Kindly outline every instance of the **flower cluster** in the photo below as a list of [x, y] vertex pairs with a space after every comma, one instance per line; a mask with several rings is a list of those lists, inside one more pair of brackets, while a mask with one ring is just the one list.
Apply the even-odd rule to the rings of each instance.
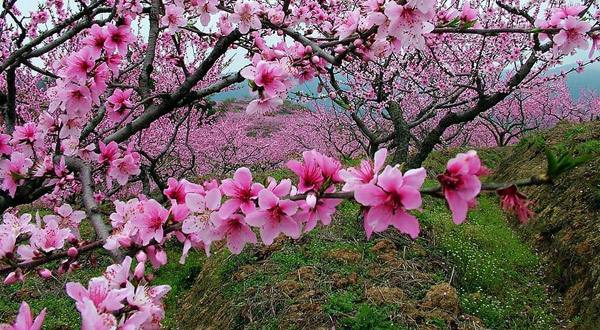
[[[160, 323], [164, 316], [164, 308], [162, 299], [171, 288], [167, 285], [152, 286], [148, 285], [144, 277], [144, 272], [142, 268], [138, 267], [131, 274], [132, 258], [127, 255], [122, 263], [109, 266], [102, 276], [93, 278], [89, 281], [87, 288], [76, 282], [70, 282], [66, 284], [66, 292], [76, 303], [77, 310], [81, 313], [82, 321], [82, 329], [154, 329], [160, 327]], [[138, 261], [144, 257], [137, 256], [138, 266], [144, 264]]]
[[[75, 260], [78, 254], [78, 249], [84, 242], [80, 241], [79, 228], [81, 221], [86, 217], [83, 211], [75, 210], [68, 204], [64, 204], [55, 209], [56, 214], [49, 214], [42, 217], [36, 214], [36, 221], [32, 224], [32, 217], [29, 213], [18, 216], [12, 213], [6, 212], [0, 225], [0, 259], [12, 263], [19, 260], [26, 262], [41, 258], [54, 252], [68, 248], [68, 258], [61, 262], [55, 274], [60, 274], [76, 269], [80, 266]], [[16, 269], [5, 278], [4, 283], [9, 284], [24, 280], [24, 275], [20, 269]], [[52, 272], [47, 269], [39, 269], [38, 275], [43, 278], [52, 277]]]

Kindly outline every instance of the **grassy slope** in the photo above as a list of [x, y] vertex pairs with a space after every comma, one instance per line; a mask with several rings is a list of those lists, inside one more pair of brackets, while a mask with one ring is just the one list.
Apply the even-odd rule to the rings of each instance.
[[[538, 275], [539, 261], [536, 255], [512, 233], [497, 205], [494, 197], [481, 198], [479, 209], [471, 213], [469, 222], [461, 226], [453, 225], [443, 204], [437, 201], [428, 201], [428, 207], [420, 216], [424, 229], [424, 236], [413, 242], [391, 232], [370, 241], [363, 240], [363, 233], [356, 221], [358, 209], [350, 203], [344, 203], [335, 226], [312, 233], [299, 241], [281, 240], [276, 248], [248, 250], [239, 256], [221, 256], [222, 261], [206, 266], [198, 282], [205, 283], [197, 290], [193, 290], [184, 301], [181, 313], [183, 327], [212, 325], [220, 328], [244, 326], [249, 328], [330, 327], [361, 329], [380, 328], [400, 328], [426, 325], [446, 326], [465, 319], [472, 315], [479, 317], [489, 328], [542, 328], [552, 326], [556, 322], [549, 307], [548, 297]], [[432, 313], [421, 308], [426, 291], [434, 284], [448, 281], [451, 276], [459, 291], [463, 313], [457, 317]], [[368, 288], [386, 291], [399, 289], [398, 297], [382, 302], [369, 294]], [[393, 241], [394, 245], [392, 254], [379, 255], [372, 247], [382, 238]], [[194, 304], [200, 302], [212, 302], [208, 305]], [[215, 284], [206, 286], [209, 279]]]

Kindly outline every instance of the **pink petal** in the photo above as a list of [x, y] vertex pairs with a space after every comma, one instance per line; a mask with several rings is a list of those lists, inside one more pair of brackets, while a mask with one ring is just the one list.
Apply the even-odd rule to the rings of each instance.
[[279, 206], [283, 212], [290, 216], [296, 213], [298, 206], [297, 202], [289, 200], [282, 200], [280, 201], [279, 202]]
[[191, 212], [203, 212], [205, 208], [205, 199], [202, 195], [194, 193], [188, 193], [185, 197], [185, 203]]
[[234, 175], [234, 180], [239, 183], [242, 187], [249, 187], [252, 183], [253, 178], [252, 177], [250, 170], [247, 168], [244, 167], [237, 169]]
[[427, 174], [425, 169], [422, 166], [421, 168], [408, 170], [404, 175], [403, 179], [403, 183], [404, 185], [412, 187], [416, 189], [420, 189], [420, 188], [424, 182], [425, 179]]
[[449, 207], [452, 213], [453, 221], [457, 224], [461, 224], [466, 218], [467, 213], [468, 209], [468, 205], [467, 201], [463, 199], [454, 191], [449, 190], [445, 192], [445, 196]]
[[258, 202], [260, 209], [265, 210], [270, 209], [274, 207], [278, 204], [279, 200], [272, 192], [266, 189], [264, 189], [259, 192], [258, 197]]
[[401, 197], [401, 201], [404, 208], [409, 210], [416, 209], [420, 207], [422, 203], [421, 195], [418, 190], [411, 187], [401, 187], [398, 192]]
[[257, 210], [257, 211], [251, 213], [247, 215], [246, 214], [245, 222], [250, 225], [255, 227], [259, 227], [265, 225], [265, 223], [269, 215], [268, 212], [264, 211]]
[[219, 210], [219, 215], [220, 217], [225, 219], [230, 217], [231, 215], [237, 211], [241, 204], [239, 199], [230, 199], [225, 201]]
[[286, 235], [292, 238], [296, 239], [300, 237], [301, 233], [301, 229], [299, 223], [295, 221], [290, 217], [285, 216], [281, 218], [279, 225], [279, 229]]
[[387, 150], [388, 149], [384, 148], [379, 150], [374, 154], [374, 167], [373, 171], [377, 174], [381, 169], [384, 166], [387, 155]]
[[417, 218], [403, 211], [401, 211], [396, 213], [392, 219], [392, 225], [396, 228], [401, 232], [409, 235], [412, 239], [416, 239], [420, 231], [420, 226]]
[[221, 194], [219, 189], [215, 188], [207, 192], [205, 199], [206, 201], [206, 207], [211, 210], [216, 210], [220, 207], [221, 201]]
[[372, 184], [366, 184], [358, 187], [355, 191], [354, 196], [357, 202], [365, 206], [372, 206], [379, 205], [385, 202], [387, 198], [387, 194], [380, 188]]
[[403, 179], [402, 174], [398, 168], [392, 167], [388, 165], [384, 170], [379, 176], [377, 180], [377, 185], [384, 189], [385, 191], [390, 192], [395, 191], [397, 187], [401, 186], [403, 183]]

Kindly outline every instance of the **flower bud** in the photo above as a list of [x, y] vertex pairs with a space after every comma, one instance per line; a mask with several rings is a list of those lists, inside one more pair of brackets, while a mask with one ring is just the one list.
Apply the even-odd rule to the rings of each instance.
[[52, 273], [49, 269], [45, 268], [43, 269], [38, 269], [38, 274], [41, 278], [46, 279], [52, 277]]
[[306, 202], [308, 206], [312, 209], [314, 209], [316, 205], [317, 201], [317, 198], [315, 194], [313, 193], [309, 193], [306, 198]]
[[147, 259], [147, 255], [143, 251], [139, 251], [136, 255], [136, 260], [140, 263], [145, 263]]
[[137, 264], [134, 271], [134, 277], [139, 280], [140, 280], [144, 277], [145, 267], [145, 263], [140, 262], [140, 263]]
[[77, 248], [73, 247], [70, 247], [67, 252], [67, 255], [71, 258], [76, 258], [78, 256], [78, 252]]
[[24, 281], [24, 277], [22, 272], [20, 269], [16, 269], [18, 270], [12, 272], [8, 274], [4, 281], [5, 286], [6, 285], [10, 285], [20, 281]]

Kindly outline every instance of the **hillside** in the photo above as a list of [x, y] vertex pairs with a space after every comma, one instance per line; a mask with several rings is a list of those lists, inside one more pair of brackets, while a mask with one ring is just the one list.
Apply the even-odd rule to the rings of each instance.
[[544, 148], [569, 151], [576, 154], [592, 154], [591, 161], [562, 176], [551, 186], [527, 188], [525, 191], [534, 202], [537, 215], [521, 232], [524, 238], [540, 251], [546, 265], [546, 277], [548, 281], [563, 298], [563, 317], [575, 320], [583, 328], [593, 328], [600, 323], [600, 218], [600, 122], [592, 122], [582, 125], [564, 123], [551, 130], [530, 136], [522, 140], [502, 161], [495, 176], [498, 179], [510, 179], [527, 176], [543, 169], [545, 165]]

